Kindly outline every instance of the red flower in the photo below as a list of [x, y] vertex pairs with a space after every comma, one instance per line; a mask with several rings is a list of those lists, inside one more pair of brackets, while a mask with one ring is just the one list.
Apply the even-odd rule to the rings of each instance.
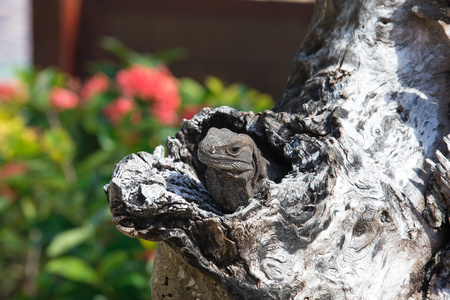
[[106, 92], [108, 90], [110, 81], [108, 77], [103, 73], [97, 73], [92, 77], [88, 80], [86, 81], [81, 90], [80, 95], [83, 100], [87, 100], [92, 98], [99, 94]]
[[167, 68], [163, 67], [154, 68], [138, 65], [134, 65], [128, 69], [120, 71], [117, 75], [117, 81], [120, 88], [125, 95], [129, 97], [139, 97], [144, 101], [154, 100], [154, 105], [151, 113], [158, 118], [163, 124], [168, 125], [173, 124], [176, 120], [176, 112], [180, 106], [181, 99], [178, 90], [178, 82], [170, 73]]
[[0, 196], [2, 196], [9, 200], [15, 200], [18, 196], [18, 192], [6, 184], [1, 182], [7, 179], [26, 174], [28, 167], [24, 163], [18, 162], [7, 162], [4, 166], [0, 168]]
[[20, 93], [17, 86], [16, 85], [4, 82], [0, 82], [0, 102], [10, 102], [19, 97]]
[[157, 102], [156, 101], [151, 110], [151, 114], [157, 117], [162, 124], [166, 125], [170, 125], [174, 124], [178, 121], [177, 112], [176, 114], [177, 107], [171, 107], [170, 103]]
[[[111, 123], [116, 124], [120, 122], [125, 116], [132, 112], [136, 108], [136, 104], [134, 100], [133, 99], [125, 98], [118, 98], [106, 106], [103, 111], [105, 116]], [[139, 121], [136, 114], [135, 119], [137, 121]]]
[[61, 111], [65, 110], [72, 109], [78, 106], [79, 102], [79, 99], [77, 95], [73, 92], [64, 88], [59, 87], [55, 87], [51, 90], [49, 98], [50, 104], [50, 105], [57, 110]]
[[25, 174], [27, 172], [28, 168], [24, 163], [18, 162], [9, 162], [4, 165], [4, 166], [0, 168], [0, 181], [17, 176]]

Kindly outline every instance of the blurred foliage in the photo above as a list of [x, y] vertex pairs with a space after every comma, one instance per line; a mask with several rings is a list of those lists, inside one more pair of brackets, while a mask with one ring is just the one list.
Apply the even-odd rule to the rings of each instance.
[[141, 151], [150, 152], [170, 135], [174, 135], [182, 118], [190, 118], [204, 106], [228, 105], [241, 110], [263, 111], [273, 105], [271, 97], [241, 84], [227, 85], [216, 77], [207, 77], [203, 85], [189, 78], [176, 79], [164, 65], [185, 56], [184, 51], [177, 49], [155, 54], [137, 54], [110, 37], [103, 40], [103, 46], [119, 57], [122, 63], [91, 64], [94, 75], [83, 82], [55, 69], [25, 70], [19, 73], [16, 84], [0, 84], [0, 248], [2, 258], [0, 262], [0, 299], [7, 299], [135, 299], [149, 299], [152, 261], [156, 243], [126, 237], [115, 229], [102, 188], [110, 179], [115, 163], [130, 153]]

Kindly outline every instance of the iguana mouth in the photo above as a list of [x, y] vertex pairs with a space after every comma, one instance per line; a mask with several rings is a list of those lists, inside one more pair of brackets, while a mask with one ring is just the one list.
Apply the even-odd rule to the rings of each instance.
[[206, 165], [210, 167], [215, 169], [229, 171], [235, 173], [240, 173], [251, 170], [255, 167], [252, 164], [246, 161], [224, 155], [216, 154], [212, 156], [206, 151], [200, 148], [198, 152], [198, 157], [201, 162]]

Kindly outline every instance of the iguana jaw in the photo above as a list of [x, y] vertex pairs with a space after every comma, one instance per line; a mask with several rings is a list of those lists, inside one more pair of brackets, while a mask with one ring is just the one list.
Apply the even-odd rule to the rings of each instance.
[[240, 159], [236, 157], [231, 157], [227, 155], [220, 154], [218, 153], [212, 154], [208, 152], [203, 149], [198, 149], [198, 157], [201, 162], [209, 167], [213, 168], [217, 170], [221, 170], [226, 171], [232, 173], [240, 173], [248, 171], [253, 169], [254, 167], [251, 161], [250, 162]]

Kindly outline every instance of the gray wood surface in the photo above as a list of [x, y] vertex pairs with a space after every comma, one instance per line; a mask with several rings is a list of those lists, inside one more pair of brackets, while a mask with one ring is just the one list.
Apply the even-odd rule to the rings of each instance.
[[[116, 227], [128, 236], [160, 241], [152, 282], [153, 299], [307, 299], [443, 299], [449, 298], [447, 242], [448, 238], [448, 198], [450, 187], [447, 174], [450, 169], [446, 137], [449, 132], [450, 50], [449, 1], [406, 1], [402, 0], [352, 1], [319, 0], [309, 34], [296, 56], [283, 98], [273, 110], [260, 114], [236, 111], [229, 108], [205, 109], [192, 120], [184, 121], [175, 139], [167, 140], [167, 158], [163, 148], [157, 148], [153, 154], [143, 153], [126, 157], [116, 166], [111, 183], [105, 187]], [[270, 174], [275, 170], [268, 167], [269, 178], [263, 180], [249, 204], [231, 213], [224, 212], [212, 199], [204, 181], [206, 167], [199, 162], [197, 155], [198, 145], [210, 127], [224, 127], [236, 132], [248, 134], [266, 157], [283, 166], [284, 176], [281, 181], [272, 180]]]

